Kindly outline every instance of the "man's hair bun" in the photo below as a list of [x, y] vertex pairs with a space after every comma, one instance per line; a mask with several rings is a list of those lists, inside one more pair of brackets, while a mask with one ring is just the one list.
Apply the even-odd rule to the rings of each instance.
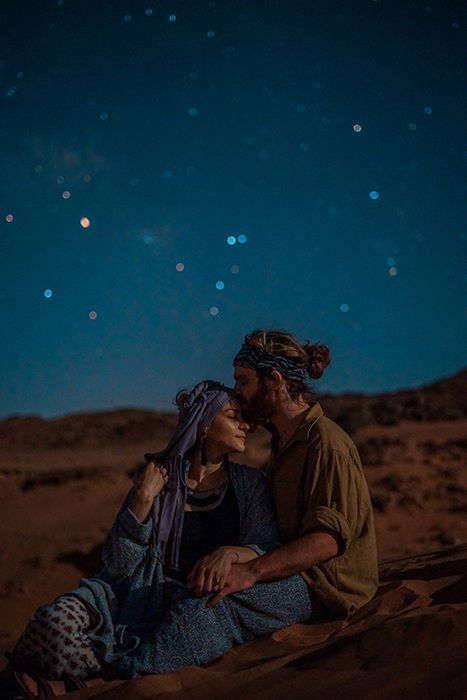
[[307, 343], [301, 347], [308, 357], [307, 368], [307, 372], [312, 379], [317, 379], [321, 377], [324, 371], [331, 361], [329, 348], [325, 345], [307, 342]]

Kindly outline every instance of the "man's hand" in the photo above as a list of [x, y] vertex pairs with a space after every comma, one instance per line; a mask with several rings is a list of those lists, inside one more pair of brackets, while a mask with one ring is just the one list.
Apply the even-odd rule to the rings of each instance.
[[209, 608], [214, 606], [218, 603], [225, 597], [232, 593], [242, 591], [251, 587], [257, 582], [256, 578], [250, 566], [247, 562], [246, 564], [233, 564], [228, 575], [226, 576], [223, 588], [211, 598], [209, 600], [205, 606]]
[[215, 605], [227, 595], [247, 589], [261, 581], [267, 581], [280, 580], [299, 573], [315, 565], [328, 560], [335, 556], [339, 552], [338, 535], [322, 528], [308, 533], [264, 555], [257, 557], [249, 562], [241, 564], [234, 564], [226, 578], [224, 587], [208, 601], [207, 608]]

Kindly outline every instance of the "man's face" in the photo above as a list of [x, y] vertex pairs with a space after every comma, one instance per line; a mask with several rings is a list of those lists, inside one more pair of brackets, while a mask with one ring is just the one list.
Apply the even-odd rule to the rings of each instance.
[[242, 406], [242, 412], [248, 422], [254, 424], [268, 423], [275, 411], [275, 396], [266, 378], [258, 376], [257, 372], [251, 368], [235, 365], [234, 369], [235, 391], [238, 396]]

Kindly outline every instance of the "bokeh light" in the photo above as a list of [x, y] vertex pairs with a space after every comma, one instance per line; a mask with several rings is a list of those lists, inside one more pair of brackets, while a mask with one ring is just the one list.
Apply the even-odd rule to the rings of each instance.
[[417, 125], [413, 122], [409, 123], [409, 130], [414, 131], [418, 130], [417, 129]]
[[72, 194], [68, 191], [64, 191], [62, 194], [62, 198], [65, 199], [69, 199], [71, 195]]
[[13, 221], [14, 220], [14, 216], [12, 214], [8, 214], [7, 216], [6, 214], [5, 220], [9, 223]]
[[341, 312], [346, 313], [349, 311], [350, 307], [347, 303], [342, 303], [340, 307]]
[[361, 125], [357, 123], [358, 124], [354, 124], [353, 128], [354, 132], [359, 133], [362, 131], [362, 127]]
[[171, 14], [170, 16], [169, 14], [169, 21], [171, 22], [175, 22], [177, 18], [175, 14]]
[[50, 289], [45, 289], [43, 293], [44, 297], [47, 298], [51, 298], [53, 294], [52, 290]]
[[199, 113], [198, 112], [197, 108], [193, 107], [192, 107], [188, 110], [188, 114], [191, 116], [195, 116]]
[[230, 267], [230, 272], [233, 274], [238, 274], [240, 270], [240, 267], [237, 265], [235, 264]]
[[386, 262], [389, 267], [393, 267], [395, 264], [395, 259], [392, 257], [388, 257], [386, 261]]
[[238, 243], [243, 244], [247, 241], [247, 236], [244, 234], [240, 234], [237, 238]]
[[213, 306], [210, 308], [210, 312], [211, 316], [217, 316], [219, 313], [219, 309], [217, 306]]
[[215, 32], [211, 30], [209, 30], [206, 35], [207, 35], [208, 38], [213, 38], [215, 36]]
[[225, 286], [224, 282], [220, 280], [218, 281], [217, 281], [215, 285], [217, 290], [223, 290]]
[[93, 310], [89, 312], [89, 319], [94, 320], [97, 318], [97, 314], [96, 311]]
[[379, 192], [375, 191], [370, 191], [369, 194], [370, 199], [375, 200], [379, 199], [380, 195], [379, 196]]
[[177, 263], [176, 266], [175, 265], [177, 271], [180, 272], [184, 271], [185, 267], [186, 266], [182, 263]]
[[236, 238], [233, 236], [228, 236], [226, 240], [227, 240], [228, 245], [232, 246], [235, 245], [236, 241]]
[[88, 217], [82, 217], [80, 220], [80, 224], [83, 228], [87, 228], [90, 227], [91, 223]]
[[431, 115], [433, 111], [431, 107], [430, 106], [426, 106], [424, 109], [424, 113], [427, 115]]
[[398, 274], [398, 270], [395, 266], [391, 266], [388, 270], [388, 274], [391, 276], [395, 276]]

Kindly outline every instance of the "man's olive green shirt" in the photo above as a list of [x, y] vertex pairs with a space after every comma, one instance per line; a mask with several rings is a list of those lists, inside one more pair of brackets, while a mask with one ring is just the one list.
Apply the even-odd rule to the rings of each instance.
[[378, 584], [376, 541], [373, 514], [369, 492], [357, 449], [350, 437], [336, 424], [325, 416], [319, 404], [315, 402], [307, 413], [304, 420], [288, 443], [273, 457], [268, 469], [268, 475], [275, 503], [279, 528], [285, 544], [311, 531], [321, 529], [334, 532], [339, 548], [337, 555], [328, 561], [311, 567], [301, 574], [332, 617], [345, 618], [373, 597]]

